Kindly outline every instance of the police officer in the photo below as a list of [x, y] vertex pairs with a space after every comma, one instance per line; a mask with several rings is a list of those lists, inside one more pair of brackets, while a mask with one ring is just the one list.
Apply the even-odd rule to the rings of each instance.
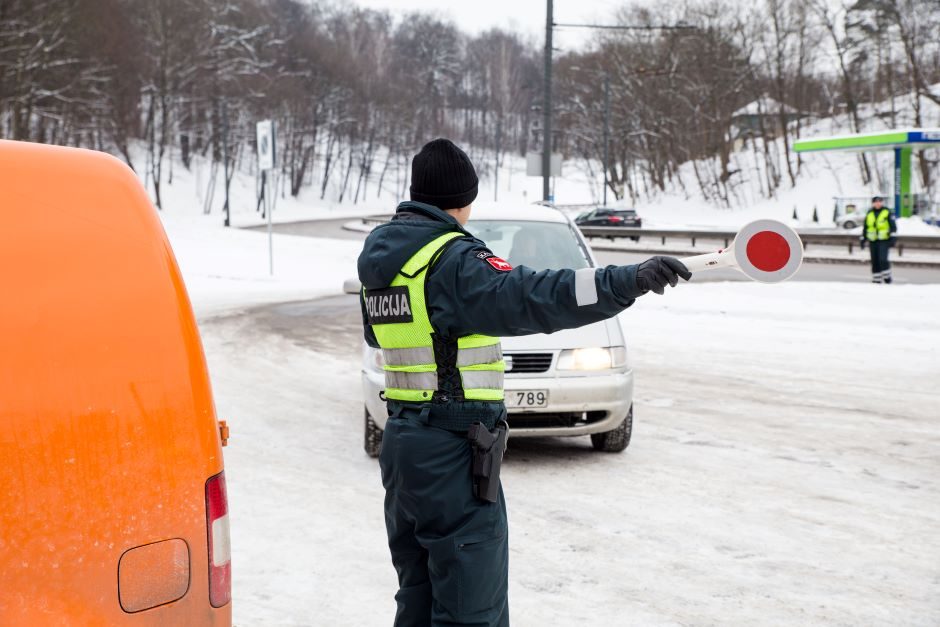
[[486, 473], [476, 462], [477, 454], [497, 470], [501, 456], [470, 443], [467, 432], [484, 434], [490, 443], [498, 441], [504, 416], [502, 356], [498, 337], [550, 332], [577, 327], [614, 316], [650, 290], [659, 293], [692, 275], [678, 259], [656, 256], [638, 265], [535, 271], [522, 265], [514, 269], [465, 229], [478, 188], [478, 178], [467, 154], [447, 139], [437, 139], [425, 145], [412, 161], [411, 202], [401, 202], [392, 221], [376, 228], [366, 240], [358, 264], [366, 342], [382, 350], [386, 380], [384, 393], [389, 411], [379, 462], [385, 491], [385, 516], [392, 561], [399, 577], [395, 626], [508, 626], [508, 548], [506, 508], [499, 480], [488, 495], [478, 488]]
[[872, 200], [872, 206], [866, 215], [862, 235], [860, 239], [862, 246], [867, 242], [871, 251], [872, 283], [891, 283], [892, 279], [890, 263], [888, 259], [889, 249], [895, 243], [894, 235], [897, 230], [895, 219], [891, 211], [882, 205], [882, 197], [876, 196]]

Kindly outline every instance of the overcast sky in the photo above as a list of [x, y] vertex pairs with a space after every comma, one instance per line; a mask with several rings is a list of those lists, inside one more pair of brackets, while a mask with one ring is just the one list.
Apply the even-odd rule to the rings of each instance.
[[[493, 27], [509, 28], [523, 32], [540, 44], [544, 41], [546, 14], [546, 0], [352, 0], [363, 7], [386, 9], [399, 14], [415, 11], [436, 13], [455, 22], [462, 31], [477, 33]], [[617, 10], [625, 4], [625, 0], [554, 0], [555, 23], [610, 23]], [[555, 35], [555, 46], [564, 50], [579, 47], [592, 32], [584, 30], [557, 29]]]

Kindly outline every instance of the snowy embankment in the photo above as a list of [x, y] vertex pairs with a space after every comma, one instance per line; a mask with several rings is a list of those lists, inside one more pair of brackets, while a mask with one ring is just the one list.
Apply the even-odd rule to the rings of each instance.
[[[255, 209], [254, 177], [239, 174], [233, 178], [231, 196], [231, 227], [225, 229], [220, 209], [221, 191], [216, 190], [211, 214], [201, 212], [206, 203], [208, 164], [196, 157], [189, 171], [176, 162], [172, 185], [164, 183], [162, 191], [164, 209], [159, 212], [186, 282], [197, 316], [201, 318], [238, 308], [265, 303], [304, 299], [341, 292], [343, 280], [356, 274], [355, 261], [361, 248], [359, 242], [280, 235], [273, 235], [274, 271], [271, 275], [267, 234], [235, 227], [264, 223]], [[338, 218], [375, 213], [378, 207], [345, 207], [293, 198], [277, 198], [273, 215], [282, 221], [322, 218]]]
[[[798, 228], [833, 227], [833, 197], [852, 196], [862, 211], [871, 194], [885, 194], [893, 187], [893, 156], [891, 152], [867, 153], [873, 177], [869, 184], [862, 181], [857, 154], [839, 152], [790, 155], [793, 170], [798, 171], [795, 185], [791, 186], [785, 163], [786, 152], [781, 138], [764, 146], [749, 142], [730, 155], [730, 168], [734, 173], [725, 190], [732, 208], [726, 208], [718, 199], [706, 199], [699, 185], [697, 172], [717, 167], [713, 160], [684, 163], [666, 191], [646, 189], [636, 206], [648, 228], [736, 229], [755, 218], [775, 218]], [[270, 180], [266, 195], [273, 208], [274, 222], [351, 217], [391, 213], [401, 198], [411, 172], [406, 168], [388, 173], [380, 189], [377, 180], [368, 179], [361, 195], [342, 191], [332, 182], [321, 192], [316, 171], [296, 198], [290, 195], [285, 177], [276, 173]], [[183, 167], [180, 157], [172, 147], [163, 174], [162, 195], [168, 229], [176, 228], [172, 219], [179, 218], [201, 225], [220, 225], [224, 192], [221, 169], [202, 156], [194, 155], [189, 168]], [[503, 154], [497, 179], [494, 155], [478, 149], [480, 178], [479, 201], [525, 204], [542, 199], [542, 179], [525, 175], [525, 158], [517, 154]], [[572, 158], [563, 165], [563, 176], [551, 182], [556, 204], [576, 206], [569, 210], [575, 214], [601, 202], [603, 188], [600, 164]], [[247, 158], [231, 180], [231, 222], [235, 227], [264, 224], [256, 203], [260, 187], [253, 159]], [[847, 116], [803, 121], [802, 138], [849, 132]], [[916, 218], [898, 220], [900, 235], [940, 235], [940, 227], [929, 225]], [[887, 102], [865, 107], [861, 113], [867, 132], [886, 130], [887, 124], [877, 113], [887, 108]], [[911, 97], [900, 97], [893, 103], [899, 112], [896, 122], [900, 127], [912, 124]], [[940, 127], [940, 108], [923, 102], [924, 124]], [[768, 177], [783, 180], [770, 198], [765, 198]], [[205, 267], [206, 274], [222, 277], [232, 274], [225, 268]], [[134, 148], [137, 166], [147, 163], [142, 145]], [[630, 199], [616, 201], [610, 193], [609, 205], [630, 206]], [[145, 168], [140, 168], [149, 192], [154, 193]], [[384, 148], [376, 153], [377, 165], [384, 159]], [[270, 285], [257, 291], [276, 292]], [[815, 209], [819, 222], [811, 220]], [[291, 244], [284, 249], [291, 255]]]
[[[853, 197], [863, 211], [872, 195], [892, 196], [894, 183], [893, 151], [865, 152], [872, 177], [867, 183], [863, 181], [857, 153], [848, 152], [790, 153], [789, 158], [796, 182], [791, 185], [787, 165], [787, 150], [781, 137], [765, 144], [761, 141], [749, 140], [729, 155], [729, 170], [731, 176], [722, 192], [731, 208], [720, 207], [725, 203], [706, 199], [698, 182], [701, 173], [707, 181], [715, 178], [710, 174], [720, 168], [716, 158], [683, 163], [665, 191], [648, 189], [636, 206], [644, 217], [646, 226], [660, 228], [682, 225], [697, 228], [723, 227], [736, 228], [749, 221], [760, 218], [774, 218], [798, 227], [833, 226], [834, 197]], [[907, 94], [888, 101], [863, 105], [858, 113], [864, 125], [859, 132], [869, 133], [914, 126], [913, 94]], [[802, 139], [853, 133], [848, 115], [842, 114], [826, 118], [802, 120], [799, 134]], [[940, 227], [927, 225], [918, 219], [899, 221], [900, 234], [925, 234], [940, 235]], [[922, 127], [940, 128], [940, 106], [920, 99]], [[921, 192], [918, 168], [915, 164], [913, 192]], [[767, 194], [770, 179], [781, 181], [772, 194]], [[934, 149], [927, 152], [928, 157], [935, 159], [939, 151]], [[796, 125], [791, 123], [791, 142], [795, 139]], [[894, 117], [885, 114], [890, 110], [897, 111]], [[815, 209], [819, 222], [811, 220]], [[596, 195], [595, 186], [588, 186], [591, 193]], [[587, 169], [576, 162], [575, 169]], [[711, 196], [719, 196], [713, 188]]]
[[226, 229], [203, 217], [189, 219], [178, 216], [164, 215], [164, 224], [183, 274], [196, 314], [200, 318], [247, 306], [312, 298], [341, 292], [344, 279], [356, 276], [355, 262], [361, 248], [361, 242], [281, 235], [273, 235], [274, 259], [274, 275], [269, 274], [268, 234], [231, 228]]

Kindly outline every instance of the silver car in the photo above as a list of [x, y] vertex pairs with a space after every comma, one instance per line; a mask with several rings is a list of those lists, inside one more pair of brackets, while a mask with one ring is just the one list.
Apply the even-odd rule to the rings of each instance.
[[[632, 428], [633, 373], [628, 364], [626, 343], [620, 320], [614, 318], [578, 328], [553, 333], [501, 338], [506, 364], [505, 395], [511, 437], [552, 436], [589, 436], [596, 451], [622, 452], [629, 445]], [[508, 260], [513, 266], [524, 265], [536, 270], [597, 267], [592, 253], [572, 221], [557, 209], [535, 205], [498, 205], [475, 203], [467, 229], [486, 243], [496, 255]], [[371, 348], [364, 343], [362, 381], [365, 403], [365, 449], [370, 456], [378, 456], [387, 412], [383, 398], [384, 378], [381, 350]]]

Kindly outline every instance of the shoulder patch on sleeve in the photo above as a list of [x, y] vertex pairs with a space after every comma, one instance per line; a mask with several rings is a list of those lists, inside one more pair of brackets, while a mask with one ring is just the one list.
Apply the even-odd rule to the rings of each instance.
[[490, 254], [483, 259], [491, 266], [498, 271], [503, 272], [507, 272], [512, 270], [514, 268], [508, 262], [499, 257]]
[[512, 270], [513, 268], [508, 262], [487, 250], [478, 250], [478, 249], [472, 253], [474, 257], [489, 264], [494, 269], [501, 272], [507, 272]]

